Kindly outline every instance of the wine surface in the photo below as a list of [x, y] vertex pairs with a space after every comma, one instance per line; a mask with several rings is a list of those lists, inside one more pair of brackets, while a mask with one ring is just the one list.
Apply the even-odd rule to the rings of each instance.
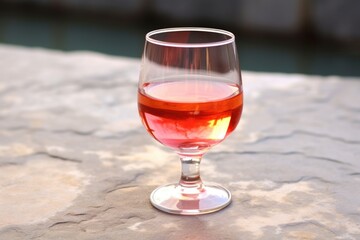
[[242, 88], [236, 85], [218, 81], [200, 80], [178, 81], [177, 80], [164, 82], [154, 83], [147, 83], [140, 87], [138, 95], [138, 105], [139, 113], [147, 130], [156, 140], [165, 145], [180, 151], [186, 151], [206, 149], [220, 142], [235, 129], [241, 117], [243, 102]]

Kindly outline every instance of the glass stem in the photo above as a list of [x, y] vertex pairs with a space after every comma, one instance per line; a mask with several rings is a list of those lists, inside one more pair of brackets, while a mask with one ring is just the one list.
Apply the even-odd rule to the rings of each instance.
[[200, 175], [200, 168], [201, 156], [181, 156], [180, 154], [180, 157], [182, 169], [181, 177], [179, 183], [180, 188], [183, 195], [197, 195], [204, 191], [204, 189], [202, 181]]

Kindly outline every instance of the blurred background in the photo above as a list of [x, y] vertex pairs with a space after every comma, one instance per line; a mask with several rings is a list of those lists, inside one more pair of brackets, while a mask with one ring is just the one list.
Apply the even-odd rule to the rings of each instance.
[[66, 51], [87, 50], [113, 55], [140, 58], [144, 43], [144, 36], [148, 31], [159, 28], [181, 26], [199, 26], [220, 28], [232, 31], [236, 35], [241, 67], [243, 70], [327, 75], [360, 76], [360, 0], [354, 0], [170, 0], [0, 0], [0, 43], [54, 49]]

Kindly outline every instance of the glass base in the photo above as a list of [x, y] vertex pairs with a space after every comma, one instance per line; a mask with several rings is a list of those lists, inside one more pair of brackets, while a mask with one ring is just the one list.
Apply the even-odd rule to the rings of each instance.
[[218, 185], [207, 185], [203, 187], [199, 193], [193, 194], [184, 194], [182, 190], [183, 188], [178, 184], [168, 184], [170, 185], [161, 186], [154, 190], [150, 196], [150, 200], [153, 206], [158, 209], [165, 212], [173, 214], [186, 215], [197, 215], [211, 213], [222, 209], [229, 205], [231, 201], [231, 195], [230, 191], [223, 187]]

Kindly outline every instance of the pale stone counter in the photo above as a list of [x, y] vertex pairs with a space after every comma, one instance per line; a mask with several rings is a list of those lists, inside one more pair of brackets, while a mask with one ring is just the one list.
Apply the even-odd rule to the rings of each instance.
[[65, 53], [46, 50], [0, 45], [0, 239], [206, 239], [360, 239], [360, 78], [324, 77], [298, 75], [243, 72], [245, 102], [243, 116], [237, 130], [225, 141], [211, 150], [204, 158], [201, 168], [204, 181], [217, 182], [229, 188], [233, 195], [233, 203], [222, 211], [206, 215], [189, 217], [170, 215], [154, 209], [149, 202], [149, 194], [158, 185], [177, 181], [180, 173], [180, 164], [176, 154], [157, 143], [146, 133], [138, 117], [136, 101], [139, 60], [109, 56], [88, 52]]

